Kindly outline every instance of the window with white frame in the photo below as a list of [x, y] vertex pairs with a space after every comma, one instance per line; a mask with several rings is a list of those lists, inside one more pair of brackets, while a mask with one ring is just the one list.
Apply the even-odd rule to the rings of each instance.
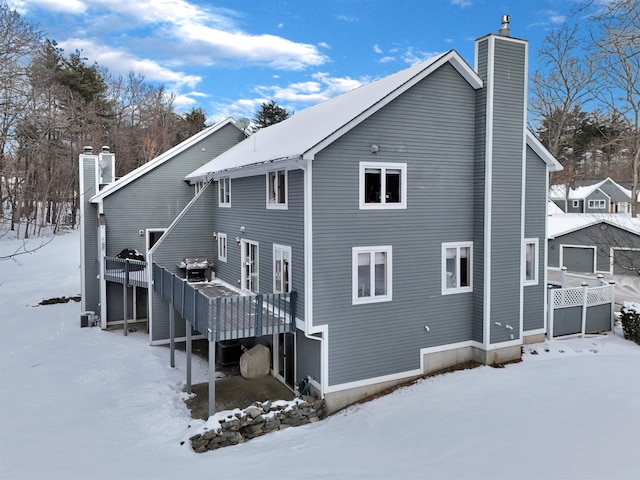
[[400, 163], [359, 162], [359, 203], [361, 209], [402, 209], [406, 208], [407, 199], [407, 163]]
[[218, 233], [217, 236], [218, 256], [218, 260], [225, 262], [227, 261], [227, 235], [223, 233]]
[[631, 204], [627, 202], [617, 202], [614, 206], [614, 213], [630, 213], [631, 211]]
[[279, 293], [286, 293], [291, 292], [291, 248], [292, 247], [274, 244], [273, 247], [273, 263], [274, 267], [273, 271], [274, 279], [273, 277], [274, 292]]
[[352, 250], [352, 268], [353, 304], [358, 304], [388, 301], [392, 300], [392, 246], [377, 246], [375, 247], [354, 247]]
[[523, 281], [524, 285], [538, 285], [538, 251], [539, 243], [537, 238], [535, 239], [525, 239], [524, 244], [524, 262]]
[[228, 207], [231, 205], [231, 179], [228, 177], [224, 177], [219, 179], [218, 183], [219, 193], [219, 206], [223, 206]]
[[199, 181], [201, 182], [196, 182], [194, 185], [195, 191], [195, 195], [199, 195], [197, 194], [204, 188], [205, 182], [203, 181]]
[[573, 208], [578, 208], [579, 206], [579, 200], [573, 200], [572, 204]]
[[453, 243], [442, 243], [442, 294], [448, 294], [472, 292], [472, 256], [473, 242], [457, 242]]
[[267, 175], [267, 208], [287, 208], [287, 174], [286, 170], [271, 171]]
[[594, 200], [589, 200], [588, 203], [588, 207], [591, 209], [605, 209], [606, 207], [606, 200], [602, 199], [596, 199]]

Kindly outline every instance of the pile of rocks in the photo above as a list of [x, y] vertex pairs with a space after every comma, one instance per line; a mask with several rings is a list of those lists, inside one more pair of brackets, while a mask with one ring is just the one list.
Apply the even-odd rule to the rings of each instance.
[[195, 452], [200, 453], [231, 445], [235, 445], [268, 433], [286, 428], [316, 422], [324, 417], [324, 402], [313, 397], [303, 396], [292, 401], [264, 402], [257, 402], [243, 410], [238, 409], [219, 413], [211, 417], [202, 428], [201, 432], [190, 438], [191, 446]]

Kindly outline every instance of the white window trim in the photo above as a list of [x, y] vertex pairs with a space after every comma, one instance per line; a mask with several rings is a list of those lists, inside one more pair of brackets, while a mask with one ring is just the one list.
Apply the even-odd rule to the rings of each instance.
[[203, 181], [199, 181], [194, 184], [194, 196], [197, 196], [200, 191], [204, 188], [205, 182]]
[[[359, 162], [359, 209], [370, 209], [374, 210], [381, 209], [407, 209], [407, 192], [408, 188], [407, 181], [407, 163], [379, 162]], [[397, 203], [365, 203], [365, 170], [369, 168], [380, 169], [393, 169], [401, 171], [401, 201]], [[382, 177], [384, 183], [384, 175]]]
[[[392, 245], [378, 246], [356, 247], [352, 247], [352, 304], [354, 305], [385, 302], [392, 301]], [[369, 253], [374, 255], [378, 252], [385, 252], [387, 261], [386, 270], [386, 281], [387, 291], [385, 295], [372, 295], [368, 297], [358, 297], [358, 254], [363, 253]], [[370, 278], [373, 280], [373, 276]]]
[[[227, 234], [223, 233], [218, 233], [217, 236], [218, 261], [227, 262], [227, 251], [228, 249]], [[221, 247], [224, 247], [223, 250], [223, 253]]]
[[[588, 208], [591, 209], [606, 209], [606, 199], [591, 199], [593, 200], [588, 200]], [[596, 207], [596, 203], [597, 201], [597, 205]]]
[[[218, 181], [218, 207], [231, 208], [231, 177], [221, 177]], [[228, 181], [228, 189], [227, 196], [229, 200], [225, 202], [223, 195], [223, 184]]]
[[[449, 243], [443, 243], [441, 252], [442, 270], [441, 274], [442, 282], [442, 295], [446, 295], [473, 292], [473, 242], [451, 242]], [[446, 254], [446, 250], [450, 248], [455, 248], [459, 250], [459, 248], [469, 247], [469, 286], [459, 287], [447, 287], [447, 269], [446, 262], [447, 258]], [[459, 269], [459, 262], [457, 262], [456, 268]], [[459, 259], [458, 253], [455, 258]]]
[[574, 208], [578, 208], [579, 206], [579, 200], [573, 200], [572, 207]]
[[[527, 286], [534, 285], [538, 285], [539, 281], [539, 238], [530, 238], [524, 240], [523, 245], [523, 258], [522, 281], [523, 285]], [[526, 256], [527, 246], [531, 244], [533, 244], [535, 253], [534, 260], [534, 278], [529, 280], [526, 279], [526, 264], [527, 260]]]
[[[292, 250], [290, 246], [288, 246], [277, 244], [273, 244], [273, 291], [276, 293], [290, 293], [292, 288]], [[285, 292], [279, 292], [276, 288], [276, 253], [278, 250], [287, 253], [289, 262], [287, 285], [289, 286], [289, 290]]]
[[[279, 169], [281, 170], [271, 170], [265, 175], [266, 179], [266, 209], [279, 209], [284, 210], [288, 209], [288, 170]], [[270, 174], [274, 173], [276, 174], [279, 172], [284, 172], [284, 184], [285, 192], [284, 196], [285, 200], [284, 203], [278, 203], [270, 202], [269, 194], [270, 188], [269, 182]], [[276, 192], [276, 198], [278, 197], [277, 190]]]

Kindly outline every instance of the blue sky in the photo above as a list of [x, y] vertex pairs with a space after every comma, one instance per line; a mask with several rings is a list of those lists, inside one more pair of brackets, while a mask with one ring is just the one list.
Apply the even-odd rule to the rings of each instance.
[[175, 107], [179, 112], [202, 106], [210, 123], [226, 117], [253, 117], [260, 104], [271, 99], [289, 110], [297, 111], [379, 77], [392, 73], [433, 55], [454, 49], [473, 67], [473, 42], [477, 37], [498, 31], [502, 14], [510, 14], [512, 36], [530, 40], [530, 71], [535, 70], [536, 53], [549, 29], [565, 21], [577, 0], [356, 0], [213, 0], [8, 0], [9, 6], [16, 8], [27, 20], [38, 24], [46, 37], [56, 41], [68, 53], [79, 49], [88, 59], [108, 68], [111, 74], [125, 76], [131, 71], [142, 74], [148, 82], [164, 85], [175, 97]]

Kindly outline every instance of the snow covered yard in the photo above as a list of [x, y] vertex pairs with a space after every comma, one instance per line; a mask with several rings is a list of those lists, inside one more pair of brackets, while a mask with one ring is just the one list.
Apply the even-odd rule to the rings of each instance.
[[[124, 338], [121, 332], [79, 327], [80, 304], [74, 302], [35, 307], [44, 298], [79, 295], [79, 235], [75, 232], [58, 237], [37, 252], [0, 263], [0, 476], [3, 480], [54, 479], [162, 479], [188, 475], [192, 478], [263, 478], [407, 479], [422, 478], [453, 479], [640, 479], [640, 347], [616, 335], [553, 341], [524, 347], [523, 362], [500, 368], [482, 367], [429, 378], [368, 403], [357, 405], [318, 423], [284, 430], [246, 443], [203, 454], [194, 454], [185, 441], [204, 422], [191, 420], [183, 401], [184, 355], [178, 350], [176, 370], [168, 366], [168, 349], [148, 346], [146, 335], [139, 331]], [[194, 364], [194, 382], [206, 381], [206, 364]], [[17, 242], [0, 241], [0, 256], [16, 249]]]

